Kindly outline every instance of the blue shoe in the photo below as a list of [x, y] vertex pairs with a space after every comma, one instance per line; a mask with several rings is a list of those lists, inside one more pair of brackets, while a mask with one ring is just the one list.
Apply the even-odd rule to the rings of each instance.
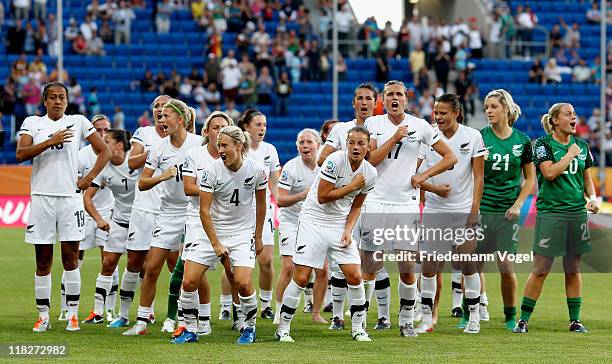
[[115, 318], [111, 323], [106, 326], [109, 328], [118, 328], [125, 327], [129, 326], [129, 320], [123, 317], [119, 316], [120, 317]]
[[184, 330], [181, 335], [173, 339], [172, 340], [171, 342], [175, 344], [182, 344], [187, 343], [198, 342], [198, 335], [194, 333]]
[[460, 329], [465, 329], [468, 323], [468, 320], [466, 320], [463, 318], [462, 317], [459, 323], [458, 323], [456, 327]]
[[251, 344], [255, 342], [256, 338], [255, 328], [251, 327], [245, 327], [236, 343], [242, 345], [246, 345]]

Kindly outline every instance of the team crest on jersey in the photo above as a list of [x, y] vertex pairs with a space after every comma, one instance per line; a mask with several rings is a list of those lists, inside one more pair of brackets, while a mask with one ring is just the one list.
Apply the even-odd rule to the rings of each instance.
[[406, 137], [409, 142], [415, 142], [417, 139], [416, 135], [416, 131], [410, 131], [407, 133], [407, 137]]
[[328, 160], [325, 168], [325, 172], [329, 173], [333, 173], [334, 172], [336, 168], [336, 164], [333, 161], [329, 160]]
[[516, 157], [520, 157], [522, 153], [522, 149], [523, 145], [519, 144], [517, 145], [513, 145], [512, 150], [513, 155]]
[[469, 146], [470, 142], [468, 140], [468, 142], [461, 144], [459, 149], [461, 153], [466, 154], [470, 152], [470, 150]]
[[107, 178], [105, 182], [106, 185], [108, 186], [112, 186], [112, 179], [113, 177], [111, 176]]
[[537, 158], [544, 158], [546, 155], [547, 154], [545, 146], [540, 146], [535, 149], [536, 154]]
[[254, 183], [255, 176], [251, 176], [253, 177], [246, 178], [244, 181], [244, 188], [247, 189], [251, 189], [253, 187]]
[[585, 152], [584, 154], [580, 154], [577, 156], [579, 160], [584, 161], [586, 160], [587, 156], [587, 155]]

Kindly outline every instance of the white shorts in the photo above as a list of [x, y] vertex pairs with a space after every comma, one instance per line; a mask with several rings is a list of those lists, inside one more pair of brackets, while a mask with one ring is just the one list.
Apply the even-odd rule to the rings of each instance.
[[[109, 233], [99, 229], [96, 222], [88, 215], [86, 215], [85, 230], [85, 238], [80, 242], [79, 249], [82, 250], [88, 250], [95, 247], [103, 247], [108, 239]], [[102, 218], [106, 221], [110, 221], [112, 216], [112, 210], [101, 213]]]
[[291, 223], [285, 223], [281, 222], [279, 229], [279, 252], [281, 256], [293, 256], [295, 251], [297, 224]]
[[[233, 267], [238, 266], [251, 268], [255, 268], [255, 244], [254, 239], [250, 230], [245, 232], [240, 232], [235, 235], [219, 235], [218, 240], [229, 250], [230, 263]], [[190, 248], [184, 251], [183, 260], [187, 260], [213, 268], [219, 259], [215, 253], [210, 241], [205, 234], [190, 244]]]
[[82, 195], [76, 193], [74, 197], [53, 196], [39, 195], [32, 195], [31, 200], [29, 216], [25, 234], [25, 242], [33, 244], [53, 244], [57, 241], [64, 242], [81, 242], [85, 237], [86, 212], [84, 211]]
[[150, 246], [169, 250], [174, 252], [179, 250], [180, 245], [185, 232], [186, 214], [178, 215], [168, 215], [160, 214], [157, 218], [155, 228], [154, 228]]
[[423, 215], [422, 226], [426, 231], [421, 235], [422, 239], [419, 244], [419, 250], [426, 253], [445, 254], [452, 251], [452, 246], [459, 246], [465, 243], [466, 225], [469, 213], [449, 213], [424, 211]]
[[119, 223], [113, 220], [110, 223], [110, 230], [108, 240], [104, 247], [104, 252], [117, 253], [126, 253], [126, 246], [129, 228], [128, 223]]
[[319, 269], [323, 268], [326, 256], [328, 256], [339, 265], [350, 264], [361, 264], [359, 252], [355, 240], [346, 248], [340, 247], [344, 227], [333, 227], [302, 221], [298, 223], [295, 252], [293, 256], [293, 260], [294, 264], [302, 265]]
[[[418, 240], [418, 228], [420, 224], [420, 211], [418, 205], [411, 205], [387, 204], [373, 201], [369, 202], [366, 200], [361, 212], [360, 231], [360, 237], [359, 239], [360, 249], [366, 251], [386, 251], [395, 250], [418, 251], [419, 247]], [[390, 229], [393, 230], [393, 234], [389, 234], [393, 239], [386, 239], [385, 233]], [[395, 234], [395, 231], [398, 226], [401, 230], [401, 234]]]
[[131, 213], [126, 248], [127, 250], [140, 251], [148, 251], [149, 249], [158, 214], [156, 213], [133, 209]]

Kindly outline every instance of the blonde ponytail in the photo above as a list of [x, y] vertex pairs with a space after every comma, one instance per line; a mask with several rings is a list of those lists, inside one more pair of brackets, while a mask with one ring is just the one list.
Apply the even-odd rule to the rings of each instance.
[[521, 108], [514, 101], [510, 93], [504, 89], [495, 89], [497, 90], [490, 91], [485, 98], [485, 100], [490, 97], [497, 97], [499, 101], [502, 105], [507, 111], [507, 121], [509, 126], [512, 127], [516, 120], [520, 117], [521, 113]]
[[232, 125], [230, 126], [226, 126], [221, 129], [218, 135], [224, 134], [232, 138], [236, 142], [241, 144], [242, 148], [241, 153], [244, 158], [250, 150], [251, 140], [250, 136], [248, 132], [244, 131], [236, 126]]
[[541, 119], [541, 123], [543, 128], [547, 134], [552, 134], [554, 131], [554, 125], [553, 120], [559, 117], [562, 106], [567, 105], [572, 105], [568, 103], [556, 103], [550, 107], [547, 114], [544, 114]]

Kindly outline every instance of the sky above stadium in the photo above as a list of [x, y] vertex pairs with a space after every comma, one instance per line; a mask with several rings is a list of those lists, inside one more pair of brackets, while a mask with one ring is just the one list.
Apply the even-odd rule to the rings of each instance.
[[385, 4], [381, 6], [372, 6], [372, 0], [349, 0], [358, 21], [362, 23], [369, 17], [373, 15], [376, 19], [380, 29], [383, 29], [386, 21], [391, 21], [393, 30], [398, 31], [401, 25], [403, 14], [402, 0], [384, 0], [380, 3]]

